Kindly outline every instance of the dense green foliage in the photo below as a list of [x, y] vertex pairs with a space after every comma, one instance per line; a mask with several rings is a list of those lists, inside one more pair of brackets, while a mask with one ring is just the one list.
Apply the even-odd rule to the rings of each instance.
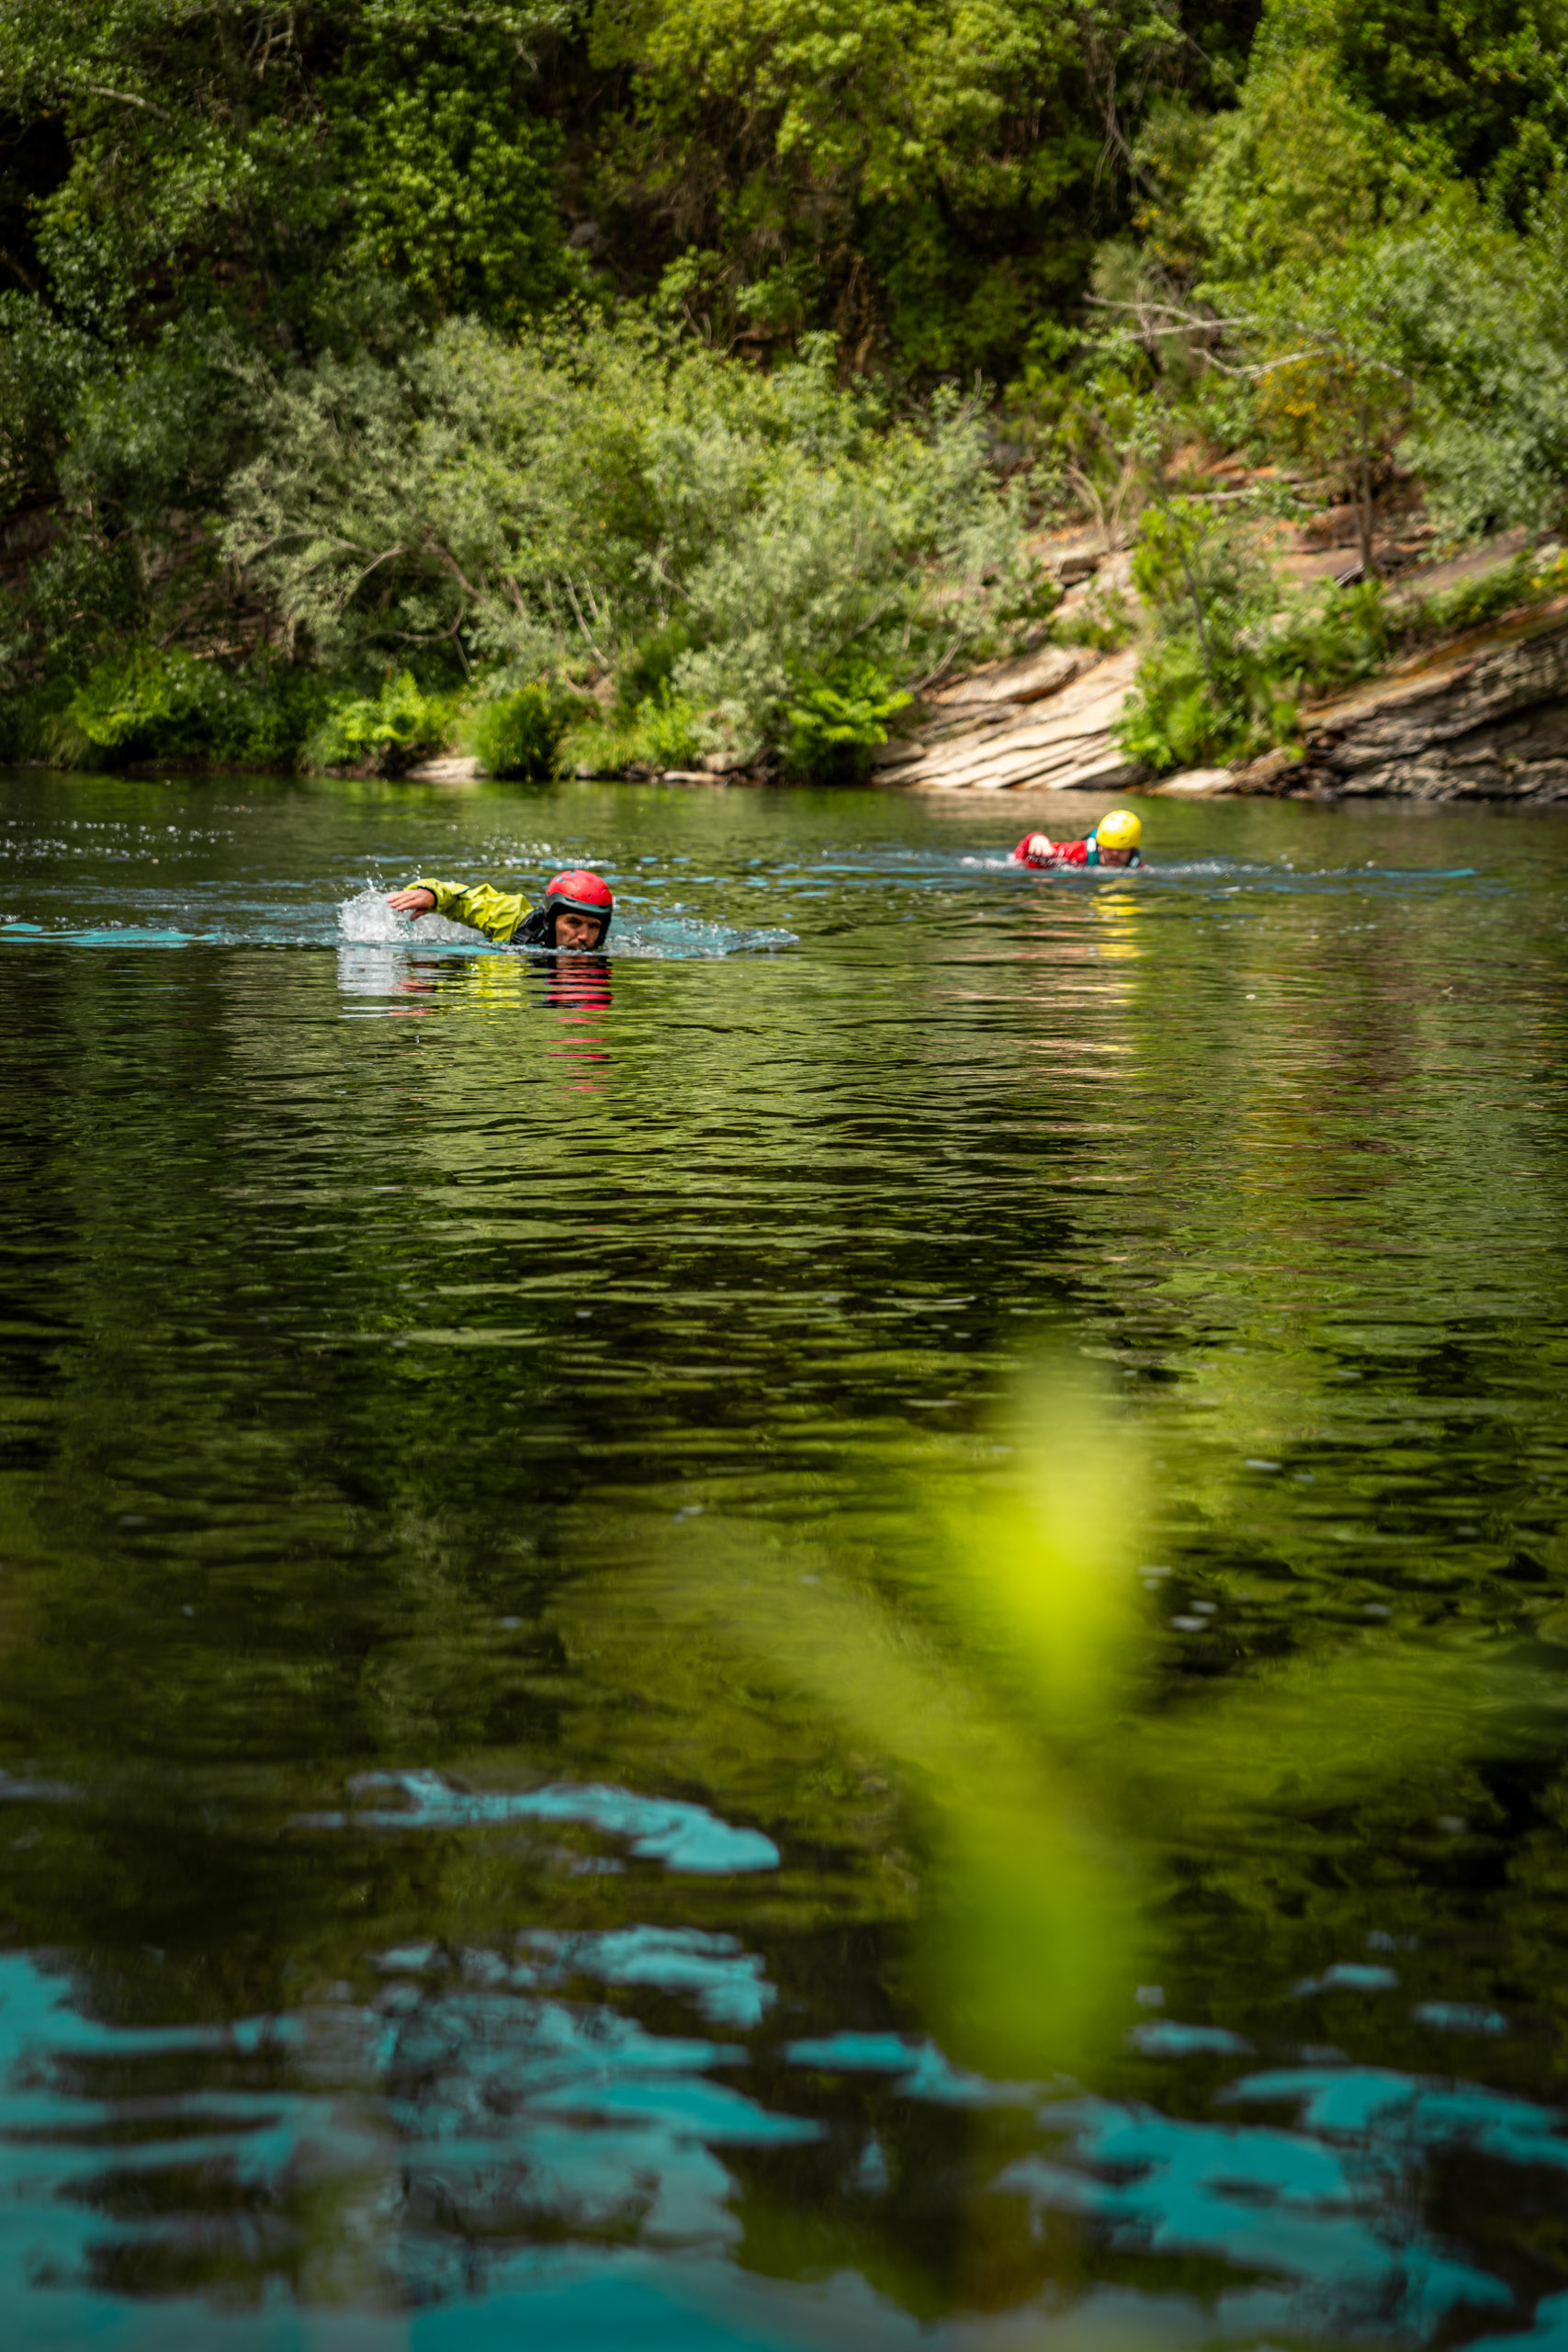
[[560, 744], [579, 707], [571, 696], [545, 684], [535, 683], [488, 698], [479, 708], [474, 724], [475, 748], [487, 771], [496, 777], [537, 781], [554, 775]]
[[887, 674], [867, 661], [846, 662], [834, 677], [807, 684], [789, 708], [790, 741], [795, 764], [802, 772], [826, 779], [862, 771], [869, 763], [869, 752], [887, 740], [887, 724], [911, 699], [905, 691], [893, 687]]
[[1117, 732], [1127, 754], [1157, 772], [1232, 763], [1296, 736], [1303, 697], [1367, 678], [1388, 662], [1435, 641], [1540, 605], [1568, 592], [1568, 557], [1553, 543], [1428, 595], [1393, 599], [1375, 577], [1306, 596], [1288, 594], [1272, 570], [1199, 507], [1178, 502], [1145, 516], [1133, 569], [1152, 615], [1151, 639]]
[[1292, 721], [1266, 632], [1274, 599], [1269, 573], [1210, 513], [1190, 502], [1179, 501], [1146, 514], [1134, 567], [1134, 582], [1157, 616], [1156, 642], [1144, 662], [1120, 731], [1129, 756], [1157, 768], [1201, 766], [1260, 748]]
[[454, 718], [449, 700], [423, 691], [410, 671], [388, 679], [376, 696], [337, 696], [332, 701], [306, 746], [310, 764], [330, 769], [356, 770], [395, 775], [441, 748]]
[[118, 767], [144, 757], [189, 765], [286, 766], [325, 713], [327, 695], [320, 675], [261, 659], [243, 668], [197, 660], [184, 650], [141, 648], [99, 663], [74, 692], [66, 686], [28, 697], [18, 714], [55, 766], [86, 770]]
[[525, 682], [582, 663], [687, 695], [703, 709], [713, 744], [753, 752], [776, 738], [803, 673], [851, 658], [927, 668], [988, 637], [1031, 596], [1019, 499], [997, 497], [975, 408], [940, 400], [923, 424], [891, 423], [867, 397], [835, 385], [830, 347], [820, 340], [766, 376], [634, 319], [613, 328], [582, 322], [507, 341], [474, 324], [446, 326], [395, 367], [328, 356], [269, 392], [261, 454], [234, 479], [221, 556], [295, 633], [345, 663], [400, 646], [456, 647]]
[[[1351, 503], [1363, 571], [1377, 569], [1377, 503], [1393, 480], [1413, 479], [1441, 533], [1557, 526], [1568, 471], [1568, 93], [1562, 0], [1519, 6], [1237, 0], [1200, 12], [1190, 0], [0, 0], [0, 673], [9, 753], [113, 763], [139, 758], [402, 760], [410, 746], [324, 720], [407, 673], [433, 709], [476, 695], [469, 735], [527, 687], [553, 712], [590, 689], [599, 715], [494, 750], [508, 770], [767, 755], [800, 774], [852, 773], [933, 666], [1005, 650], [1050, 609], [1024, 534], [1054, 506], [1076, 507], [1114, 539], [1168, 500], [1172, 453], [1196, 441], [1276, 460], [1312, 499]], [[1234, 614], [1234, 582], [1190, 637], [1159, 620], [1143, 701], [1168, 737], [1213, 746], [1277, 731], [1284, 707]], [[1217, 582], [1256, 566], [1209, 536]]]

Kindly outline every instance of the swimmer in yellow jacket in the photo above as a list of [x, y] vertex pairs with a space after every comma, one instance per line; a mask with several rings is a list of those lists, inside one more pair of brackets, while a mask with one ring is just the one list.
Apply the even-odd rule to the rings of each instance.
[[534, 907], [519, 893], [505, 893], [486, 883], [468, 887], [426, 878], [388, 896], [390, 909], [416, 919], [432, 912], [471, 928], [499, 944], [541, 946], [569, 953], [590, 953], [603, 944], [613, 919], [614, 897], [602, 876], [577, 868], [554, 876], [539, 906]]

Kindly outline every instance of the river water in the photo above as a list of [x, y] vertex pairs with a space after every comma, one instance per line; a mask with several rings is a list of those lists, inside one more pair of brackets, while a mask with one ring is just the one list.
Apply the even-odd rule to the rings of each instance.
[[[1564, 1084], [1568, 823], [1560, 813], [1146, 803], [1146, 872], [1052, 879], [1006, 865], [1026, 821], [1083, 829], [1092, 807], [878, 796], [17, 777], [1, 778], [4, 1341], [0, 1355], [0, 2303], [8, 2347], [623, 2347], [1568, 2343], [1568, 1602]], [[420, 871], [529, 883], [586, 857], [613, 879], [621, 910], [604, 964], [550, 964], [391, 922], [370, 895]]]

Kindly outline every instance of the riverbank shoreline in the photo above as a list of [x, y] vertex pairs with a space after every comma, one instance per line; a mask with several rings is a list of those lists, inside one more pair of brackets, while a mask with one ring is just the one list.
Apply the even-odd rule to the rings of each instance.
[[998, 664], [948, 687], [901, 736], [875, 754], [874, 780], [918, 792], [1031, 790], [1139, 791], [1179, 797], [1252, 797], [1568, 801], [1568, 595], [1559, 594], [1449, 633], [1401, 655], [1373, 676], [1305, 702], [1297, 740], [1247, 761], [1160, 775], [1124, 757], [1117, 737], [1145, 646], [1139, 642], [1108, 654], [1053, 648], [1058, 668], [1047, 675], [1041, 653]]
[[[948, 682], [920, 705], [913, 721], [875, 752], [867, 783], [899, 793], [1135, 792], [1175, 797], [1364, 798], [1568, 802], [1568, 594], [1426, 644], [1373, 676], [1303, 706], [1301, 737], [1249, 761], [1159, 775], [1124, 757], [1117, 734], [1144, 649], [1138, 642], [1109, 652], [1050, 642]], [[704, 766], [576, 780], [727, 790], [821, 789], [771, 766], [739, 767], [728, 760]], [[460, 787], [491, 779], [479, 757], [452, 752], [422, 761], [383, 781]], [[164, 760], [140, 762], [115, 772], [130, 775], [269, 774], [270, 768]], [[373, 775], [374, 769], [321, 773]]]

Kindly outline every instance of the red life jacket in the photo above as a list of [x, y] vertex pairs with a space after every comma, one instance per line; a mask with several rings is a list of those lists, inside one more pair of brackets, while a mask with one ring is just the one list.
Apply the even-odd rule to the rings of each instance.
[[1012, 854], [1015, 862], [1038, 868], [1053, 865], [1089, 864], [1089, 842], [1086, 840], [1051, 843], [1047, 855], [1029, 854], [1029, 843], [1037, 837], [1032, 833], [1024, 836]]
[[[1043, 856], [1028, 854], [1028, 847], [1034, 835], [1026, 835], [1012, 853], [1013, 860], [1037, 869], [1062, 866], [1098, 866], [1101, 862], [1097, 837], [1093, 833], [1085, 840], [1051, 843], [1048, 854]], [[1129, 861], [1130, 867], [1142, 865], [1141, 852], [1134, 848]]]

